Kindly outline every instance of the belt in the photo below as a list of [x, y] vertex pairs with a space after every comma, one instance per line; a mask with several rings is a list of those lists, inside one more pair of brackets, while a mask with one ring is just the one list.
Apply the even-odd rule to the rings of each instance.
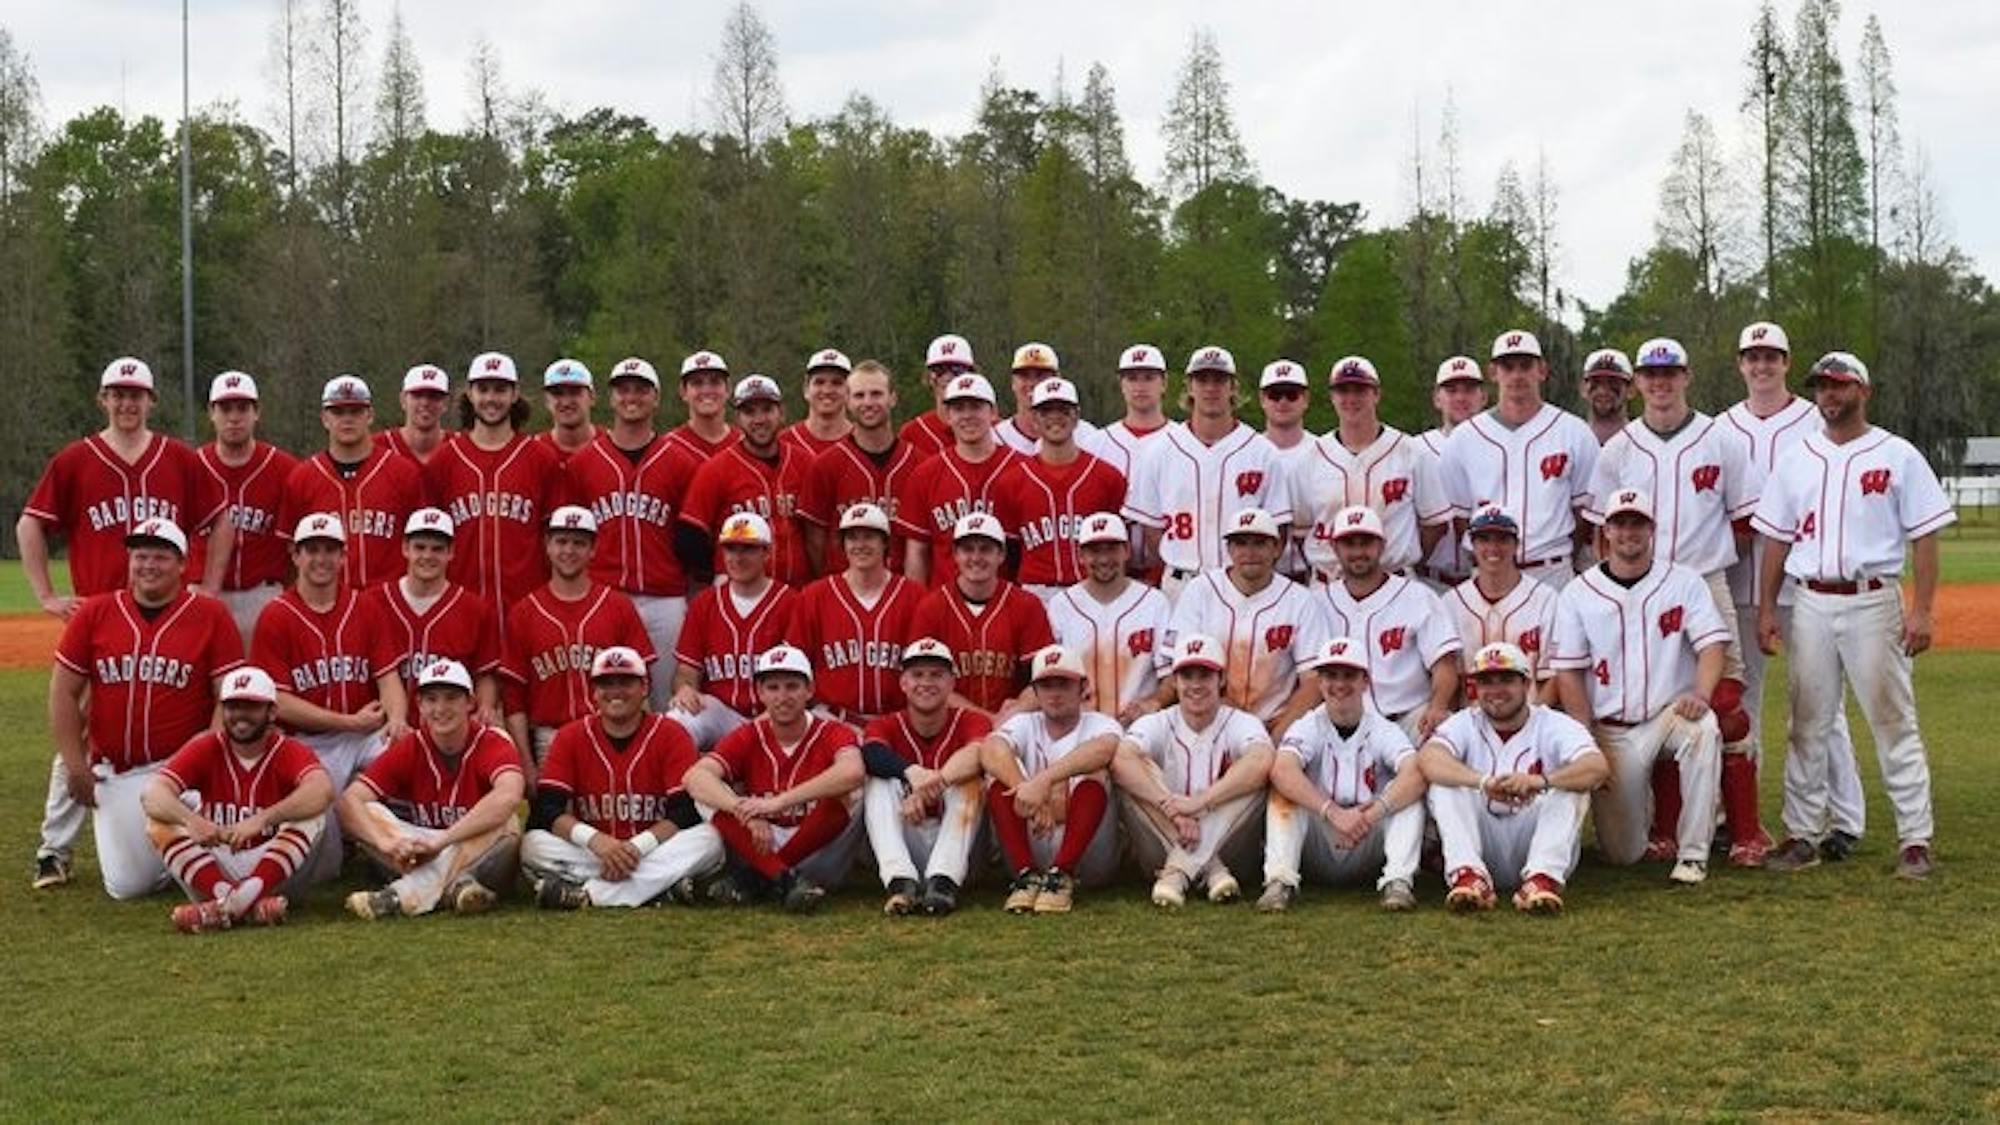
[[1562, 564], [1570, 563], [1571, 556], [1563, 555], [1561, 556], [1554, 556], [1540, 560], [1523, 562], [1519, 565], [1523, 569], [1537, 569]]
[[[1344, 581], [1344, 577], [1340, 574], [1314, 569], [1312, 576], [1313, 580], [1326, 585], [1333, 585]], [[1406, 567], [1385, 571], [1388, 575], [1396, 577], [1407, 577], [1411, 569]]]
[[1826, 582], [1810, 579], [1800, 580], [1800, 584], [1813, 592], [1832, 595], [1849, 595], [1881, 589], [1889, 583], [1879, 578], [1869, 578], [1858, 581]]
[[1177, 581], [1184, 582], [1198, 575], [1200, 570], [1185, 570], [1173, 567], [1166, 567], [1165, 575]]

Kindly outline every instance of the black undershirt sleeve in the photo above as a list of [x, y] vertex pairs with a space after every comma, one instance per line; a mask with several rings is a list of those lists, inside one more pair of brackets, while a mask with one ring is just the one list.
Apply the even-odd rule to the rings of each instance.
[[673, 823], [677, 829], [686, 830], [701, 825], [701, 818], [693, 800], [684, 792], [678, 792], [669, 797], [665, 809], [666, 814], [663, 818]]
[[1020, 566], [1024, 553], [1024, 547], [1022, 541], [1018, 539], [1008, 539], [1006, 546], [1004, 565], [1004, 573], [1010, 575], [1018, 575]]
[[692, 591], [710, 583], [714, 576], [713, 552], [709, 537], [706, 533], [684, 522], [677, 522], [674, 531], [674, 550]]
[[886, 743], [879, 740], [873, 740], [860, 747], [867, 776], [885, 779], [903, 780], [910, 764]]
[[554, 821], [568, 810], [570, 794], [562, 790], [546, 786], [538, 787], [530, 804], [527, 829], [551, 831]]

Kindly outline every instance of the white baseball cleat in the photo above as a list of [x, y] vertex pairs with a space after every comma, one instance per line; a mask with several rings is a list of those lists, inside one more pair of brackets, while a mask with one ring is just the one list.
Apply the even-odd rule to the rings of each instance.
[[1219, 905], [1234, 902], [1240, 897], [1241, 891], [1239, 882], [1220, 860], [1212, 860], [1204, 870], [1203, 879], [1208, 900]]
[[1687, 885], [1696, 885], [1704, 882], [1707, 876], [1707, 863], [1697, 860], [1682, 859], [1676, 863], [1669, 875], [1670, 880], [1678, 884]]
[[1167, 869], [1160, 874], [1152, 888], [1152, 901], [1155, 906], [1177, 910], [1185, 904], [1189, 878], [1182, 872], [1172, 869]]

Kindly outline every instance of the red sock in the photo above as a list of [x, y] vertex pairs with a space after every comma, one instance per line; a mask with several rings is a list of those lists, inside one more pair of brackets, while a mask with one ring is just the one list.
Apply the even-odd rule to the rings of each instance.
[[785, 866], [776, 853], [758, 851], [749, 831], [730, 813], [717, 812], [710, 822], [729, 850], [750, 867], [767, 878], [775, 880], [782, 875]]
[[844, 804], [840, 800], [826, 799], [815, 802], [810, 812], [805, 816], [792, 836], [776, 853], [784, 867], [795, 867], [840, 836], [851, 820]]
[[1651, 774], [1651, 787], [1653, 799], [1653, 818], [1648, 839], [1676, 839], [1678, 835], [1678, 819], [1682, 810], [1680, 773], [1677, 762], [1670, 760], [1661, 760], [1654, 763]]
[[208, 849], [196, 844], [184, 835], [178, 835], [162, 850], [162, 859], [169, 873], [200, 902], [217, 898], [217, 889], [224, 881], [224, 872]]
[[311, 843], [306, 834], [294, 827], [286, 826], [273, 835], [250, 875], [263, 879], [264, 894], [273, 894], [301, 866], [310, 850]]
[[1721, 786], [1722, 803], [1731, 828], [1731, 842], [1752, 843], [1759, 839], [1762, 831], [1759, 816], [1756, 760], [1745, 754], [1725, 753], [1722, 757]]
[[1015, 809], [1012, 799], [996, 787], [988, 803], [989, 815], [1011, 871], [1017, 873], [1033, 866], [1033, 853], [1029, 838], [1027, 823]]
[[1097, 832], [1108, 807], [1108, 796], [1102, 783], [1093, 778], [1074, 784], [1069, 793], [1062, 840], [1053, 865], [1058, 870], [1072, 875]]

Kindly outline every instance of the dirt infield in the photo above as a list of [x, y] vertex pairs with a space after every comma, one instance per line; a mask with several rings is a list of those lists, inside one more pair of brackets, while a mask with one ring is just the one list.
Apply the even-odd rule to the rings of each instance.
[[[1977, 649], [2000, 650], [2000, 583], [1946, 585], [1939, 590], [1936, 627], [1938, 647], [1952, 649]], [[0, 614], [0, 670], [47, 668], [62, 627], [55, 619], [41, 614]]]

